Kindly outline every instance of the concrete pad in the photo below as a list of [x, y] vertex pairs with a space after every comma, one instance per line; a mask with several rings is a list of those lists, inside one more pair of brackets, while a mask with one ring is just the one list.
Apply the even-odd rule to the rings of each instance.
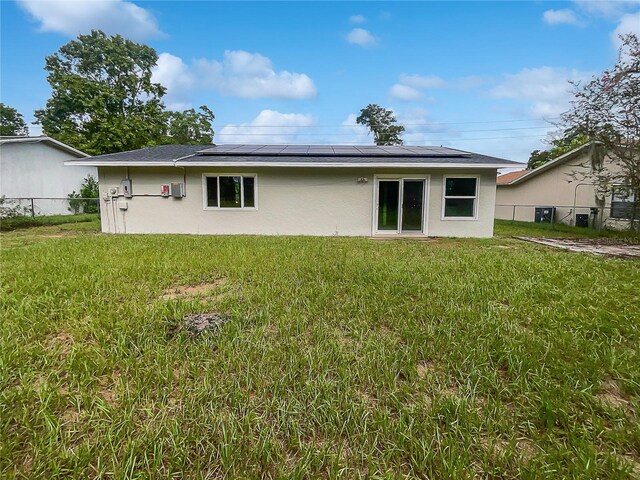
[[534, 237], [516, 236], [514, 238], [534, 243], [567, 250], [574, 252], [588, 253], [596, 255], [624, 258], [633, 258], [640, 259], [640, 245], [627, 244], [622, 242], [605, 238], [587, 238], [583, 239], [567, 238], [540, 238]]

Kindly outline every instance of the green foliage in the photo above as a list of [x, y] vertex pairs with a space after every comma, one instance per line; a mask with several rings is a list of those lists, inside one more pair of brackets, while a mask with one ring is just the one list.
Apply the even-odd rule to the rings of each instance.
[[27, 125], [24, 120], [22, 115], [15, 109], [3, 103], [0, 103], [0, 136], [26, 136], [29, 134]]
[[161, 100], [167, 90], [161, 85], [152, 81], [152, 69], [157, 63], [158, 55], [154, 49], [146, 45], [133, 42], [118, 35], [108, 36], [103, 32], [95, 30], [88, 35], [81, 35], [76, 39], [62, 46], [57, 53], [46, 57], [47, 78], [52, 90], [52, 97], [48, 100], [45, 109], [36, 111], [36, 116], [46, 134], [90, 154], [100, 154], [124, 151], [168, 143], [211, 143], [213, 135], [211, 124], [214, 114], [204, 106], [202, 114], [190, 109], [184, 112], [167, 112]]
[[97, 179], [90, 174], [84, 179], [78, 194], [74, 191], [67, 196], [69, 203], [69, 211], [75, 214], [82, 213], [92, 214], [93, 213], [99, 213], [99, 203], [97, 199], [99, 198], [99, 184]]
[[[306, 237], [72, 234], [57, 227], [41, 227], [39, 240], [32, 230], [3, 234], [0, 316], [0, 467], [2, 478], [331, 478], [530, 479], [633, 478], [637, 462], [640, 385], [640, 331], [638, 323], [639, 263], [558, 251], [510, 239], [433, 239], [428, 242]], [[216, 312], [231, 319], [218, 332], [193, 340], [178, 327], [184, 314]], [[165, 293], [207, 282], [212, 286], [204, 295], [172, 298]]]
[[538, 150], [534, 150], [531, 154], [527, 164], [527, 169], [534, 169], [539, 167], [550, 161], [555, 159], [566, 153], [587, 143], [590, 140], [585, 135], [577, 134], [554, 140], [551, 142], [552, 148], [542, 151]]
[[53, 215], [30, 217], [30, 211], [25, 214], [2, 220], [0, 229], [4, 232], [22, 229], [28, 229], [36, 227], [73, 224], [90, 222], [96, 225], [95, 231], [99, 229], [99, 218], [97, 214]]
[[204, 105], [200, 107], [201, 113], [197, 113], [193, 108], [182, 112], [166, 112], [166, 132], [160, 143], [204, 145], [209, 145], [213, 143], [214, 132], [212, 126], [215, 116], [213, 112]]
[[404, 126], [395, 124], [397, 120], [392, 111], [384, 108], [376, 104], [370, 104], [366, 107], [360, 110], [360, 115], [356, 118], [356, 123], [367, 126], [373, 135], [375, 144], [378, 145], [402, 145], [401, 135], [405, 130]]
[[26, 207], [21, 206], [20, 202], [16, 200], [10, 200], [6, 199], [5, 194], [0, 197], [0, 219], [8, 219], [16, 217], [25, 216], [30, 213], [30, 209]]

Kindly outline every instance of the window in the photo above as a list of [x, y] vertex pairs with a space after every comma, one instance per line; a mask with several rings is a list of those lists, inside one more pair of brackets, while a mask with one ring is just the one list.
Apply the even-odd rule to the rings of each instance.
[[476, 206], [478, 177], [445, 177], [444, 182], [443, 218], [461, 218], [474, 219], [476, 215]]
[[[611, 218], [628, 219], [632, 218], [633, 209], [635, 204], [635, 196], [631, 188], [621, 185], [617, 185], [612, 188], [612, 197], [610, 215]], [[640, 211], [636, 211], [636, 218], [640, 212]], [[634, 208], [638, 208], [637, 204]]]
[[205, 208], [236, 209], [251, 209], [255, 208], [255, 175], [224, 175], [216, 176], [205, 175], [204, 179], [205, 195]]

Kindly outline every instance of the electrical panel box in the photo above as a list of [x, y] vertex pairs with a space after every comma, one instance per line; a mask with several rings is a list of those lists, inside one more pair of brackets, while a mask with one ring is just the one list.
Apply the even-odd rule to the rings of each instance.
[[118, 207], [119, 209], [124, 211], [128, 210], [128, 202], [126, 201], [119, 201], [118, 203]]
[[132, 187], [131, 180], [129, 179], [123, 179], [121, 182], [120, 187], [122, 191], [123, 196], [127, 198], [131, 198], [132, 196]]
[[171, 191], [171, 196], [175, 198], [182, 198], [184, 195], [184, 183], [180, 182], [173, 182], [170, 189]]
[[168, 184], [164, 184], [162, 185], [161, 186], [161, 196], [164, 197], [169, 197], [171, 194], [170, 189], [170, 185]]

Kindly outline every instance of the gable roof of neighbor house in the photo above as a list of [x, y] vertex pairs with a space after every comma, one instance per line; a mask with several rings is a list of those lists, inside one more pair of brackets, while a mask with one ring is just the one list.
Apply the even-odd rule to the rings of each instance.
[[97, 156], [81, 160], [72, 160], [65, 163], [73, 165], [110, 166], [258, 166], [277, 167], [287, 166], [296, 167], [420, 167], [461, 168], [465, 167], [484, 168], [499, 168], [520, 166], [520, 163], [495, 157], [443, 147], [432, 146], [364, 146], [342, 145], [212, 145], [208, 146], [180, 145], [166, 145]]
[[[544, 172], [562, 164], [584, 153], [593, 146], [593, 143], [587, 143], [568, 152], [534, 169], [514, 172], [511, 172], [498, 176], [497, 181], [497, 186], [510, 186], [522, 183]], [[511, 174], [519, 174], [510, 177]]]
[[0, 136], [0, 145], [9, 144], [36, 143], [45, 143], [53, 147], [71, 154], [77, 157], [82, 158], [90, 157], [90, 155], [74, 148], [66, 144], [47, 136]]
[[515, 171], [506, 173], [498, 176], [496, 181], [497, 185], [501, 185], [510, 183], [522, 176], [528, 174], [531, 170], [521, 170], [519, 171]]

